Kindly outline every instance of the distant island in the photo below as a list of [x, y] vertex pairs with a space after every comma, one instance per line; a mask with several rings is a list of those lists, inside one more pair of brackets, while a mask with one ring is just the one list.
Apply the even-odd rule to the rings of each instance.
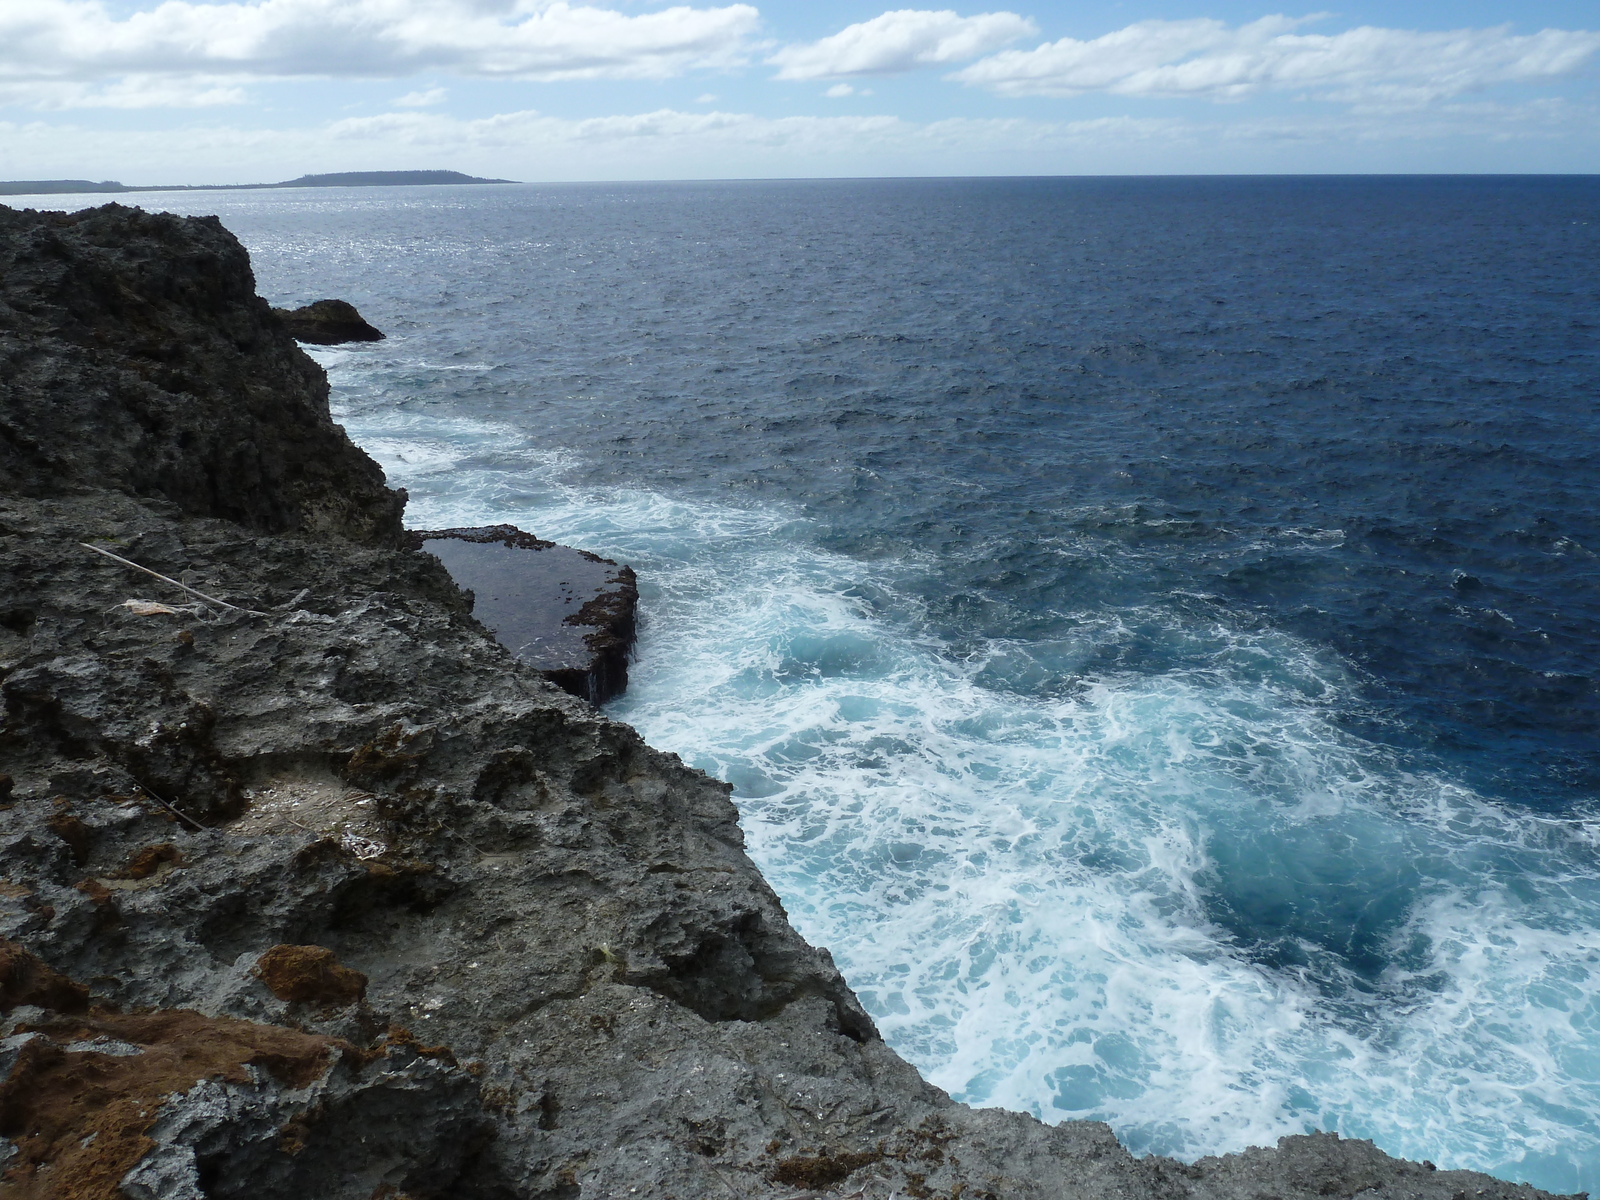
[[126, 185], [116, 181], [95, 181], [75, 179], [0, 181], [0, 195], [149, 192], [158, 191], [239, 190], [315, 187], [413, 186], [423, 185], [511, 183], [516, 181], [475, 177], [454, 171], [438, 170], [376, 171], [309, 174], [285, 182], [227, 185]]

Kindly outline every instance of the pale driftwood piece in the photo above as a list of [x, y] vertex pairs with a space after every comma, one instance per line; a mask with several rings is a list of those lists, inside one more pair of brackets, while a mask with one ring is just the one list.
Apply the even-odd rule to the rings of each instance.
[[180, 609], [175, 607], [157, 602], [131, 598], [114, 607], [126, 609], [135, 616], [167, 615], [180, 615]]
[[82, 546], [128, 567], [135, 569], [173, 586], [206, 602], [229, 610], [244, 612], [250, 615], [264, 616], [269, 614], [247, 609], [205, 594], [189, 586], [107, 550], [89, 543], [79, 542]]

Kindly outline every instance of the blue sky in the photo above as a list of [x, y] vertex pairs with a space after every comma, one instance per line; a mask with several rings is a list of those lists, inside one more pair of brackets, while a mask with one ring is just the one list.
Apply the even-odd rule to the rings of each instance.
[[1128, 0], [903, 8], [841, 0], [722, 3], [556, 0], [0, 0], [0, 178], [110, 177], [131, 183], [253, 182], [327, 170], [437, 167], [528, 180], [896, 175], [1436, 171], [1600, 171], [1600, 3], [1557, 0], [1362, 3], [1324, 10], [1225, 0]]

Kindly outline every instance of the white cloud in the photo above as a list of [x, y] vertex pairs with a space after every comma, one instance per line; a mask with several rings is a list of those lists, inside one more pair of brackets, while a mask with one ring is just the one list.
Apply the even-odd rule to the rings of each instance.
[[[415, 110], [341, 120], [313, 128], [279, 129], [227, 125], [187, 126], [180, 138], [164, 128], [112, 130], [45, 121], [0, 124], [10, 175], [21, 178], [108, 177], [131, 183], [252, 182], [320, 171], [382, 169], [409, 162], [483, 175], [534, 180], [708, 178], [923, 174], [1046, 174], [1242, 170], [1415, 170], [1419, 153], [1445, 140], [1480, 148], [1479, 169], [1594, 170], [1600, 166], [1600, 116], [1593, 107], [1549, 100], [1517, 105], [1444, 105], [1411, 113], [1377, 115], [1353, 113], [1232, 121], [1222, 109], [1214, 120], [1121, 116], [1079, 121], [959, 118], [920, 124], [893, 116], [765, 117], [743, 113], [662, 111], [587, 119], [559, 118], [525, 110], [472, 120]], [[181, 198], [196, 211], [216, 211], [207, 192]], [[52, 207], [80, 203], [70, 197], [53, 197]]]
[[[0, 123], [0, 144], [6, 145], [11, 174], [19, 178], [108, 177], [131, 183], [250, 182], [332, 170], [384, 169], [399, 161], [484, 175], [525, 179], [636, 179], [923, 173], [1021, 173], [1029, 163], [1063, 169], [1071, 161], [1041, 157], [1111, 145], [1119, 152], [1138, 139], [1164, 143], [1179, 137], [1172, 122], [1132, 120], [1055, 123], [1016, 119], [914, 122], [890, 115], [768, 117], [746, 113], [661, 111], [578, 119], [522, 111], [469, 120], [417, 109], [341, 119], [313, 129], [267, 129], [229, 126], [188, 127], [180, 139], [163, 130], [117, 131], [38, 123]], [[204, 193], [183, 196], [203, 209], [208, 201]], [[76, 203], [71, 197], [49, 198], [52, 205]]]
[[193, 108], [242, 105], [248, 102], [246, 91], [229, 81], [203, 77], [174, 78], [157, 75], [129, 75], [100, 84], [71, 81], [49, 81], [22, 83], [7, 82], [0, 78], [0, 104], [44, 110], [87, 109]]
[[448, 98], [448, 90], [440, 86], [423, 91], [414, 91], [395, 99], [392, 103], [398, 107], [431, 107], [442, 103]]
[[822, 95], [828, 98], [842, 98], [850, 96], [854, 94], [855, 90], [850, 84], [840, 83], [827, 88]]
[[661, 79], [699, 68], [731, 66], [744, 61], [760, 18], [748, 3], [704, 8], [676, 6], [635, 16], [569, 0], [257, 0], [239, 3], [201, 3], [173, 0], [118, 18], [97, 0], [0, 0], [0, 82], [90, 81], [125, 75], [207, 75], [233, 78], [400, 77], [424, 71], [548, 81], [574, 79]]
[[1092, 40], [1061, 39], [1032, 49], [999, 52], [953, 74], [950, 78], [1012, 96], [1065, 96], [1093, 90], [1126, 95], [1232, 99], [1267, 90], [1292, 91], [1328, 99], [1399, 104], [1425, 103], [1502, 83], [1547, 81], [1579, 69], [1600, 50], [1600, 32], [1547, 29], [1531, 35], [1514, 35], [1508, 26], [1431, 32], [1365, 26], [1330, 35], [1298, 33], [1298, 27], [1318, 18], [1272, 16], [1232, 29], [1217, 19], [1146, 20]]
[[904, 72], [921, 66], [957, 63], [986, 54], [1038, 30], [1031, 20], [1010, 12], [993, 12], [965, 18], [950, 10], [893, 10], [865, 22], [854, 24], [831, 36], [812, 43], [782, 48], [767, 61], [779, 67], [778, 80], [809, 80]]
[[390, 142], [413, 147], [445, 147], [464, 144], [479, 148], [500, 148], [556, 142], [602, 143], [711, 138], [769, 145], [799, 142], [826, 144], [829, 139], [900, 128], [908, 124], [894, 116], [765, 118], [747, 114], [719, 112], [693, 113], [663, 109], [641, 114], [572, 119], [548, 116], [531, 110], [469, 120], [419, 113], [396, 113], [342, 119], [325, 127], [329, 137], [338, 140]]

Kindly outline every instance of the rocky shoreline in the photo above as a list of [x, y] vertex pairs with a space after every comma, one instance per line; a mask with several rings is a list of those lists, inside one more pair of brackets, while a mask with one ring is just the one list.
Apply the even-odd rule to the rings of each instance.
[[[438, 559], [414, 549], [400, 522], [404, 499], [328, 417], [326, 380], [258, 297], [243, 248], [214, 220], [154, 216], [114, 205], [74, 215], [0, 211], [0, 1003], [0, 1191], [14, 1197], [490, 1200], [619, 1197], [1089, 1198], [1536, 1197], [1534, 1188], [1386, 1157], [1368, 1143], [1319, 1134], [1192, 1165], [1129, 1155], [1101, 1123], [1042, 1124], [1028, 1116], [956, 1105], [885, 1045], [825, 952], [803, 942], [747, 855], [728, 790], [556, 686], [493, 637]], [[97, 546], [187, 586], [171, 587], [86, 547]]]

